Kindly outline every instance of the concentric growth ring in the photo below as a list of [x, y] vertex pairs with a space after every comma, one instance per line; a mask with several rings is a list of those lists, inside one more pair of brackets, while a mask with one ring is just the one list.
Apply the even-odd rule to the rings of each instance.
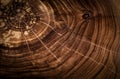
[[[53, 20], [51, 15], [52, 15], [45, 5], [39, 0], [38, 0], [34, 2], [34, 0], [8, 0], [8, 2], [6, 5], [4, 1], [1, 1], [1, 5], [0, 10], [1, 14], [0, 25], [1, 26], [0, 29], [4, 30], [1, 34], [2, 38], [1, 36], [0, 40], [2, 40], [1, 43], [3, 46], [11, 47], [9, 48], [13, 47], [17, 47], [21, 45], [26, 44], [25, 41], [31, 42], [32, 41], [39, 37], [41, 39], [47, 35], [47, 33], [51, 30], [55, 28], [49, 26], [51, 20]], [[37, 37], [32, 33], [34, 32], [38, 37]]]

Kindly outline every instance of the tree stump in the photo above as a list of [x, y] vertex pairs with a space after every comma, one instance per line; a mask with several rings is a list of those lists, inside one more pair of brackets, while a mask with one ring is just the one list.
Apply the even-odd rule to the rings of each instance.
[[120, 34], [119, 17], [119, 13], [117, 7], [112, 0], [0, 0], [0, 78], [16, 78], [14, 79], [23, 78], [32, 79], [36, 78], [43, 79], [112, 79], [119, 78], [119, 68], [118, 64], [117, 59], [120, 55], [117, 53], [120, 53]]

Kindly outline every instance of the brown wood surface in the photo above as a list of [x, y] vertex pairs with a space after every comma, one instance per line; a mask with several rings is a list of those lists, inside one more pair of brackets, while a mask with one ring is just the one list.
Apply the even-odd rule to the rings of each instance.
[[9, 0], [5, 2], [7, 0], [0, 0], [0, 78], [17, 78], [15, 79], [22, 78], [28, 79], [30, 78], [35, 79], [33, 78], [46, 79], [120, 79], [120, 63], [119, 65], [120, 57], [120, 29], [119, 6], [118, 6], [120, 2], [115, 1], [111, 0], [21, 0]]

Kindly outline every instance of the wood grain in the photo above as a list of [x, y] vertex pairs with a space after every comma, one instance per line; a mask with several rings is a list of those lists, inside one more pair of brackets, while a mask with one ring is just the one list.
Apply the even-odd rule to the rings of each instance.
[[50, 79], [114, 79], [119, 76], [118, 67], [116, 61], [117, 56], [120, 51], [120, 34], [119, 19], [118, 21], [119, 16], [115, 9], [115, 4], [113, 4], [112, 0], [24, 0], [20, 3], [19, 0], [12, 1], [4, 5], [0, 5], [0, 13], [1, 11], [0, 18], [0, 46], [0, 77], [23, 78], [30, 78], [35, 79], [33, 78]]

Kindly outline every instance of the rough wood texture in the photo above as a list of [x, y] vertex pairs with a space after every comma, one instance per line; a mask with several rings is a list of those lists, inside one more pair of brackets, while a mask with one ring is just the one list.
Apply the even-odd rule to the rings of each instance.
[[119, 78], [117, 70], [118, 70], [119, 66], [117, 66], [116, 59], [117, 56], [120, 51], [120, 29], [117, 11], [114, 4], [113, 4], [112, 0], [7, 0], [0, 0], [0, 77], [25, 78], [31, 78], [54, 79], [114, 79], [117, 77]]

